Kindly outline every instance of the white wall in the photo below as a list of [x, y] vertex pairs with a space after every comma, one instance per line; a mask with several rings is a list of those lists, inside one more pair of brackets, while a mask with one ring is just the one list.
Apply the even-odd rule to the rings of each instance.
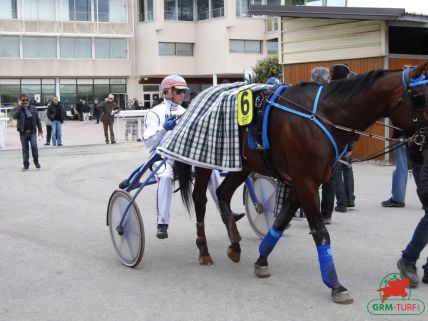
[[285, 64], [302, 63], [316, 61], [325, 61], [345, 59], [351, 59], [382, 56], [387, 55], [386, 40], [386, 26], [384, 21], [369, 21], [326, 19], [298, 18], [299, 19], [282, 18], [282, 28], [280, 50], [280, 63]]
[[[156, 75], [164, 75], [174, 73], [185, 75], [204, 76], [214, 74], [242, 74], [244, 70], [252, 67], [261, 59], [267, 56], [265, 45], [262, 54], [245, 54], [229, 53], [229, 39], [265, 40], [264, 19], [252, 18], [239, 18], [233, 19], [219, 18], [203, 21], [192, 22], [174, 21], [153, 22], [139, 23], [136, 28], [137, 60], [137, 71], [139, 75], [147, 76]], [[187, 42], [195, 44], [193, 57], [173, 56], [159, 56], [158, 42]]]

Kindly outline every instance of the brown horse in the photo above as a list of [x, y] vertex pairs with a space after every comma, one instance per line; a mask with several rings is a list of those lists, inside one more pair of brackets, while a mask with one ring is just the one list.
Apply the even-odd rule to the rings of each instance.
[[[259, 249], [260, 255], [255, 265], [255, 272], [258, 277], [270, 277], [267, 258], [297, 209], [301, 206], [305, 212], [313, 238], [317, 247], [323, 282], [330, 288], [333, 302], [347, 304], [354, 302], [346, 288], [339, 283], [336, 273], [331, 252], [329, 235], [321, 216], [318, 189], [321, 183], [328, 181], [332, 174], [332, 166], [338, 157], [338, 150], [342, 150], [357, 137], [354, 133], [338, 129], [336, 125], [360, 131], [364, 131], [381, 117], [389, 117], [394, 125], [404, 130], [409, 137], [414, 134], [417, 127], [415, 105], [419, 104], [425, 107], [428, 90], [424, 76], [428, 65], [428, 60], [425, 64], [401, 71], [392, 71], [378, 70], [360, 75], [352, 79], [332, 82], [324, 87], [319, 96], [319, 103], [313, 117], [306, 119], [284, 110], [280, 107], [285, 107], [311, 115], [320, 85], [313, 83], [304, 83], [292, 86], [278, 96], [269, 114], [268, 125], [269, 151], [272, 164], [281, 179], [291, 184], [286, 194], [287, 200], [274, 224], [261, 243]], [[231, 243], [228, 249], [228, 255], [235, 262], [240, 261], [240, 236], [230, 210], [230, 201], [235, 190], [245, 179], [250, 172], [255, 172], [265, 175], [271, 175], [257, 151], [250, 150], [247, 144], [246, 132], [242, 126], [240, 132], [243, 171], [229, 173], [217, 190], [222, 219], [226, 226]], [[204, 168], [196, 168], [194, 187], [191, 195], [190, 170], [189, 165], [177, 165], [177, 171], [184, 203], [189, 207], [192, 194], [197, 220], [197, 238], [196, 243], [200, 251], [199, 264], [208, 265], [213, 263], [208, 250], [204, 227], [204, 219], [206, 207], [206, 192], [211, 170]], [[321, 126], [315, 123], [320, 121], [332, 136], [337, 148]]]

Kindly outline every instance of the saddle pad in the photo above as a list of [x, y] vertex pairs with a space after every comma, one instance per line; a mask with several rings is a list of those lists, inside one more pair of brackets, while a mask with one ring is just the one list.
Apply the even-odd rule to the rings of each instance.
[[239, 143], [239, 137], [237, 115], [237, 96], [240, 91], [250, 89], [254, 92], [265, 89], [270, 86], [263, 84], [246, 84], [241, 82], [217, 85], [209, 88], [195, 97], [188, 109], [179, 120], [175, 128], [165, 138], [157, 149], [162, 156], [181, 161], [195, 166], [228, 171], [240, 171], [242, 167]]

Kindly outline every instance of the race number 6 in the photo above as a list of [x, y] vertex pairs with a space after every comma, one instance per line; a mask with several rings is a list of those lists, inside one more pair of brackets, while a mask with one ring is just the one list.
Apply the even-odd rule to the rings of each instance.
[[248, 89], [238, 93], [238, 98], [237, 96], [238, 104], [238, 123], [240, 126], [244, 126], [250, 124], [252, 120], [253, 116], [253, 95], [252, 90]]

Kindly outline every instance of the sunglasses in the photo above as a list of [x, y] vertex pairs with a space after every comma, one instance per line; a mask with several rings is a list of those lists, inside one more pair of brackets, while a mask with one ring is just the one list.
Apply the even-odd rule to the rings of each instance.
[[185, 91], [187, 90], [183, 89], [175, 89], [175, 93], [178, 95], [185, 94]]
[[20, 100], [22, 101], [29, 101], [29, 99], [25, 98], [23, 99]]

